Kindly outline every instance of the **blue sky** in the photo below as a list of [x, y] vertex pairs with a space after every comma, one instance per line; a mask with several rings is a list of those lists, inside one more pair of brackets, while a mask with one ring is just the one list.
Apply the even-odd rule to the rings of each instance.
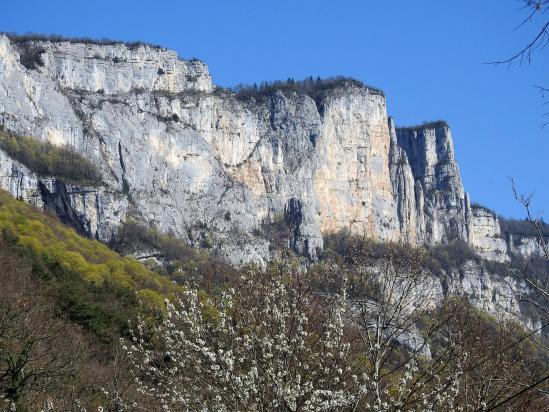
[[509, 56], [527, 42], [539, 26], [539, 20], [514, 32], [524, 14], [517, 0], [404, 0], [382, 1], [375, 0], [347, 1], [302, 0], [138, 1], [90, 1], [4, 1], [0, 11], [0, 31], [47, 33], [127, 40], [141, 40], [175, 49], [184, 58], [197, 57], [208, 64], [215, 83], [226, 86], [292, 77], [348, 75], [383, 89], [387, 96], [389, 114], [395, 117], [397, 125], [413, 125], [427, 120], [446, 119], [452, 128], [456, 152], [465, 186], [474, 201], [492, 208], [505, 216], [524, 217], [523, 211], [513, 198], [508, 178], [513, 176], [522, 192], [536, 191], [535, 205], [548, 221], [549, 209], [549, 127], [542, 129], [543, 100], [534, 85], [548, 85], [549, 48], [537, 54], [533, 62], [522, 66], [497, 67], [483, 63]]

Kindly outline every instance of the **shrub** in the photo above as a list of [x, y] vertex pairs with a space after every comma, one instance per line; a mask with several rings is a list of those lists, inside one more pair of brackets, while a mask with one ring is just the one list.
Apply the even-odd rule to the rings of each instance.
[[348, 261], [354, 262], [357, 255], [369, 259], [373, 261], [385, 257], [392, 245], [388, 243], [381, 242], [374, 239], [350, 234], [349, 230], [342, 230], [338, 232], [324, 235], [324, 243], [325, 255], [330, 256], [341, 257]]
[[290, 217], [285, 213], [281, 213], [273, 216], [271, 220], [263, 222], [261, 227], [257, 234], [264, 237], [269, 241], [271, 250], [285, 250], [288, 248], [289, 244], [293, 237], [292, 223]]
[[[498, 218], [500, 226], [501, 232], [507, 234], [523, 236], [528, 236], [533, 237], [538, 236], [537, 230], [532, 222], [525, 220], [507, 219], [500, 216]], [[549, 225], [542, 221], [538, 223], [540, 228], [543, 236], [549, 238]]]
[[474, 202], [471, 203], [471, 208], [474, 209], [480, 209], [486, 211], [495, 215], [495, 212], [491, 209], [478, 203]]
[[444, 120], [435, 120], [433, 121], [426, 121], [424, 122], [420, 125], [397, 127], [397, 131], [406, 132], [417, 132], [425, 129], [432, 128], [439, 128], [443, 127], [448, 128], [448, 123]]
[[110, 45], [123, 44], [130, 49], [136, 49], [143, 46], [147, 46], [156, 49], [165, 49], [158, 45], [151, 44], [140, 41], [126, 41], [114, 40], [106, 38], [100, 39], [93, 39], [85, 37], [67, 37], [56, 34], [47, 34], [29, 33], [22, 35], [14, 33], [1, 33], [8, 37], [13, 42], [19, 45], [28, 42], [51, 42], [53, 43], [66, 42], [97, 45]]
[[156, 250], [165, 258], [169, 260], [178, 260], [183, 261], [191, 259], [195, 257], [197, 251], [189, 246], [182, 240], [169, 235], [160, 233], [158, 230], [152, 227], [148, 227], [134, 220], [130, 219], [121, 225], [117, 234], [111, 241], [110, 246], [121, 253], [132, 253], [137, 251], [150, 250]]
[[70, 182], [91, 185], [99, 185], [101, 180], [99, 171], [95, 165], [81, 155], [76, 153], [68, 147], [57, 147], [48, 142], [43, 142], [30, 137], [16, 136], [8, 133], [4, 131], [0, 131], [0, 148], [8, 154], [13, 159], [20, 162], [36, 173], [43, 176], [54, 176], [65, 179]]
[[44, 65], [41, 56], [45, 51], [44, 49], [31, 44], [24, 44], [20, 46], [20, 62], [26, 69], [32, 70]]
[[437, 270], [442, 269], [446, 271], [450, 271], [458, 268], [468, 261], [472, 260], [480, 263], [480, 258], [470, 246], [465, 241], [457, 240], [446, 244], [441, 244], [433, 246], [429, 249], [430, 263], [429, 265], [432, 270]]
[[[163, 267], [174, 281], [179, 282], [197, 280], [206, 283], [211, 282], [218, 283], [214, 278], [219, 276], [218, 272], [222, 271], [225, 275], [220, 277], [224, 278], [231, 273], [231, 268], [223, 262], [215, 258], [206, 250], [191, 247], [183, 240], [172, 235], [159, 232], [155, 227], [148, 227], [131, 219], [121, 225], [115, 237], [110, 241], [110, 247], [122, 254], [131, 254], [137, 252], [150, 251], [164, 261]], [[207, 248], [211, 246], [212, 241], [210, 236], [206, 236], [202, 242], [202, 246]]]
[[[373, 239], [351, 235], [345, 231], [324, 236], [325, 253], [329, 256], [341, 257], [355, 265], [358, 255], [362, 259], [367, 259], [374, 261], [385, 258], [389, 254], [394, 254], [396, 249], [401, 254], [409, 247], [398, 244], [380, 242]], [[425, 249], [426, 253], [424, 267], [436, 273], [442, 269], [446, 271], [457, 269], [466, 262], [472, 260], [480, 263], [481, 259], [475, 251], [465, 242], [460, 240], [456, 240], [445, 244], [436, 244]]]
[[381, 90], [373, 87], [367, 86], [359, 80], [348, 77], [338, 76], [322, 79], [319, 77], [315, 80], [312, 76], [300, 81], [296, 81], [290, 78], [285, 81], [263, 82], [258, 86], [257, 84], [251, 85], [240, 84], [233, 88], [238, 99], [247, 100], [253, 97], [257, 100], [263, 100], [268, 97], [274, 95], [277, 91], [288, 92], [294, 92], [311, 97], [318, 105], [325, 96], [328, 91], [341, 86], [354, 86], [368, 89], [373, 94], [384, 95]]
[[69, 319], [78, 323], [104, 339], [108, 339], [126, 329], [128, 320], [137, 309], [136, 293], [148, 303], [150, 308], [157, 307], [160, 300], [159, 295], [167, 296], [177, 288], [170, 280], [151, 271], [131, 257], [122, 257], [98, 241], [86, 239], [80, 236], [72, 229], [62, 224], [54, 217], [46, 215], [27, 204], [15, 200], [4, 191], [0, 191], [0, 241], [24, 256], [30, 263], [36, 276], [48, 282], [54, 293], [58, 307]]

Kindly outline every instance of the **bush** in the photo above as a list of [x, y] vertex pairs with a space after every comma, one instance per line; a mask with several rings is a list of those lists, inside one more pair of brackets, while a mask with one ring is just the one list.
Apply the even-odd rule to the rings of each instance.
[[[46, 215], [27, 204], [14, 199], [4, 191], [0, 191], [0, 247], [9, 247], [22, 255], [29, 261], [35, 275], [48, 282], [55, 296], [59, 310], [71, 320], [94, 332], [101, 338], [108, 339], [125, 329], [133, 311], [137, 309], [136, 292], [148, 297], [153, 295], [152, 291], [167, 296], [178, 288], [169, 280], [149, 270], [134, 259], [127, 257], [122, 257], [99, 242], [81, 237], [72, 229], [60, 223], [56, 218]], [[148, 299], [148, 303], [155, 303], [152, 299]]]
[[442, 127], [447, 128], [449, 127], [448, 123], [444, 120], [436, 120], [432, 121], [426, 121], [424, 122], [420, 125], [397, 127], [397, 131], [406, 132], [418, 132], [425, 129], [432, 128], [440, 128]]
[[26, 69], [33, 70], [44, 65], [41, 56], [45, 51], [44, 49], [28, 43], [20, 46], [20, 62]]
[[324, 243], [325, 257], [341, 257], [351, 262], [355, 261], [357, 256], [374, 261], [387, 256], [390, 249], [396, 246], [395, 244], [381, 242], [372, 238], [364, 237], [353, 235], [347, 230], [342, 230], [338, 232], [324, 235]]
[[156, 228], [149, 227], [130, 219], [125, 222], [121, 225], [117, 234], [112, 240], [110, 246], [121, 253], [132, 253], [137, 251], [150, 250], [156, 250], [165, 258], [169, 260], [180, 260], [182, 261], [191, 259], [195, 257], [197, 251], [189, 246], [182, 240], [169, 235], [160, 233]]
[[474, 209], [480, 209], [495, 215], [495, 214], [494, 210], [491, 209], [478, 203], [474, 202], [471, 203], [471, 208]]
[[278, 91], [287, 92], [294, 92], [311, 97], [318, 105], [329, 90], [343, 86], [352, 86], [366, 88], [373, 94], [384, 95], [381, 90], [373, 87], [367, 86], [359, 80], [348, 77], [338, 76], [322, 79], [319, 77], [315, 80], [312, 76], [300, 81], [296, 81], [290, 78], [285, 81], [263, 82], [258, 86], [257, 84], [251, 85], [238, 85], [234, 88], [237, 98], [243, 100], [247, 100], [253, 97], [255, 100], [263, 100], [273, 95]]
[[[498, 218], [500, 226], [501, 232], [505, 234], [534, 237], [539, 235], [533, 223], [527, 220], [523, 220], [507, 219], [500, 216]], [[549, 225], [542, 221], [538, 223], [540, 228], [543, 236], [549, 238]]]
[[[186, 242], [171, 235], [162, 233], [153, 227], [149, 227], [130, 219], [121, 225], [115, 237], [110, 241], [110, 247], [122, 254], [131, 254], [137, 252], [150, 251], [163, 261], [162, 269], [174, 280], [178, 282], [198, 281], [206, 283], [220, 283], [214, 278], [219, 276], [219, 271], [224, 272], [223, 278], [230, 275], [232, 269], [223, 262], [215, 258], [207, 250], [190, 247]], [[207, 235], [201, 244], [205, 247], [211, 246], [211, 240]]]
[[457, 269], [466, 262], [472, 260], [478, 262], [482, 261], [480, 258], [475, 252], [465, 241], [457, 240], [449, 243], [436, 245], [430, 248], [429, 251], [430, 260], [429, 265], [432, 270], [438, 270], [442, 269], [446, 271]]
[[43, 142], [30, 137], [16, 136], [0, 130], [0, 148], [9, 156], [15, 160], [20, 162], [36, 173], [42, 176], [55, 176], [66, 180], [73, 183], [89, 185], [97, 185], [101, 184], [101, 179], [99, 171], [96, 166], [79, 154], [76, 153], [67, 147], [57, 147], [48, 142]]
[[[325, 252], [327, 256], [341, 257], [354, 264], [357, 259], [368, 259], [373, 262], [377, 260], [385, 258], [388, 254], [395, 254], [395, 250], [402, 254], [407, 249], [413, 250], [406, 245], [381, 242], [368, 238], [351, 235], [346, 231], [345, 231], [324, 236]], [[465, 242], [460, 240], [456, 240], [446, 244], [438, 244], [425, 248], [426, 252], [424, 266], [428, 269], [435, 273], [442, 269], [446, 271], [457, 269], [466, 262], [472, 260], [480, 263], [481, 259], [475, 251]]]
[[136, 49], [143, 46], [147, 46], [156, 49], [164, 49], [161, 46], [147, 43], [140, 41], [122, 41], [105, 38], [101, 39], [93, 39], [85, 37], [67, 37], [56, 34], [46, 34], [30, 33], [22, 35], [14, 33], [1, 33], [8, 37], [13, 43], [19, 44], [30, 42], [50, 42], [55, 43], [62, 42], [66, 42], [97, 45], [110, 45], [123, 44], [130, 49]]
[[285, 213], [281, 213], [273, 216], [271, 220], [265, 221], [263, 222], [261, 227], [257, 234], [264, 237], [269, 241], [271, 250], [285, 250], [288, 248], [289, 244], [293, 237], [292, 223], [290, 217]]

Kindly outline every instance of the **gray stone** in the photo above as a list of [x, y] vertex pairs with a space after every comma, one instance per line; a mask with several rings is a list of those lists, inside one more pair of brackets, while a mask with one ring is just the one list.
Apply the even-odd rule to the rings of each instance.
[[[0, 187], [37, 206], [51, 209], [85, 235], [107, 242], [128, 215], [198, 245], [207, 238], [217, 252], [237, 265], [252, 261], [263, 265], [273, 257], [268, 242], [261, 234], [262, 225], [286, 215], [293, 233], [289, 243], [297, 251], [314, 259], [326, 234], [343, 231], [384, 240], [402, 240], [412, 244], [432, 244], [457, 240], [468, 242], [484, 258], [505, 263], [510, 253], [528, 255], [540, 252], [534, 238], [502, 238], [497, 218], [492, 212], [472, 207], [463, 187], [455, 158], [450, 128], [441, 123], [410, 129], [397, 129], [387, 114], [385, 97], [381, 93], [349, 82], [327, 90], [324, 97], [316, 101], [306, 95], [282, 91], [261, 99], [238, 100], [233, 93], [213, 86], [205, 63], [180, 59], [174, 51], [146, 46], [104, 45], [63, 42], [12, 43], [6, 36], [0, 34], [0, 125], [10, 131], [71, 148], [98, 166], [105, 184], [100, 187], [76, 187], [53, 177], [38, 176], [0, 151]], [[477, 305], [495, 313], [501, 309], [516, 316], [518, 303], [503, 296], [513, 294], [514, 282], [497, 280], [478, 266], [469, 265], [460, 276], [452, 274], [454, 289], [471, 297]], [[30, 47], [41, 60], [32, 70], [21, 65], [20, 53]]]

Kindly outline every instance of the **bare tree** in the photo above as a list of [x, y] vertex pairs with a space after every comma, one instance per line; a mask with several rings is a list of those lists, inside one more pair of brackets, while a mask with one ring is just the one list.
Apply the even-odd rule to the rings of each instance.
[[[527, 12], [526, 16], [515, 29], [516, 31], [527, 24], [534, 22], [539, 16], [542, 20], [541, 26], [537, 33], [529, 42], [513, 55], [505, 59], [490, 62], [490, 64], [499, 65], [510, 65], [514, 63], [521, 65], [524, 63], [531, 63], [534, 54], [546, 48], [549, 43], [549, 20], [545, 17], [549, 15], [549, 0], [518, 0], [522, 4], [521, 9]], [[534, 86], [539, 90], [542, 97], [545, 101], [544, 105], [549, 104], [546, 96], [549, 91], [546, 87], [540, 86]], [[542, 114], [545, 117], [549, 117], [549, 111]], [[549, 121], [543, 124], [545, 127]]]
[[[533, 39], [517, 52], [508, 58], [490, 63], [498, 65], [505, 64], [511, 64], [515, 62], [522, 64], [525, 62], [530, 63], [535, 52], [544, 49], [549, 43], [549, 20], [543, 22], [541, 27]], [[549, 0], [520, 0], [522, 10], [526, 10], [528, 14], [515, 29], [516, 30], [528, 23], [532, 22], [537, 16], [545, 16], [549, 10]]]
[[[547, 285], [547, 279], [543, 280], [533, 274], [527, 263], [507, 265], [507, 273], [524, 282], [533, 293], [519, 297], [522, 301], [532, 304], [542, 314], [542, 326], [512, 341], [510, 345], [504, 345], [503, 349], [495, 351], [488, 359], [498, 358], [513, 350], [511, 358], [499, 362], [507, 373], [519, 363], [518, 359], [523, 352], [516, 352], [517, 347], [524, 350], [524, 344], [535, 334], [539, 333], [549, 326], [549, 289]], [[505, 397], [500, 394], [500, 398], [491, 398], [491, 402], [485, 410], [489, 411], [501, 408], [509, 408], [519, 399], [531, 399], [524, 397], [534, 393], [541, 393], [545, 398], [545, 403], [549, 392], [548, 388], [542, 388], [549, 380], [549, 374], [544, 370], [540, 370], [532, 360], [536, 360], [533, 355], [530, 362], [524, 362], [522, 369], [517, 370], [515, 377], [507, 377]], [[536, 240], [538, 244], [542, 259], [549, 262], [549, 245], [542, 229], [543, 222], [541, 218], [534, 215], [532, 208], [534, 194], [524, 195], [519, 192], [513, 179], [510, 179], [514, 197], [523, 207], [526, 213], [526, 219], [531, 225], [534, 230]], [[534, 399], [535, 410], [542, 410], [547, 406]], [[545, 352], [549, 349], [540, 342], [536, 342]], [[525, 381], [525, 371], [532, 372]]]
[[[526, 264], [521, 266], [512, 266], [508, 268], [509, 272], [515, 277], [526, 283], [530, 289], [534, 291], [537, 299], [529, 297], [523, 297], [523, 300], [527, 301], [535, 306], [549, 318], [549, 296], [548, 279], [544, 280], [534, 274]], [[549, 243], [543, 232], [542, 227], [543, 223], [541, 217], [535, 216], [532, 210], [533, 193], [528, 195], [520, 194], [512, 178], [511, 181], [514, 198], [522, 205], [526, 213], [526, 219], [534, 229], [535, 237], [543, 258], [549, 263]]]
[[529, 223], [534, 227], [536, 234], [536, 239], [545, 258], [549, 261], [549, 246], [547, 240], [543, 234], [542, 227], [543, 223], [541, 217], [535, 216], [531, 208], [534, 194], [526, 195], [520, 194], [517, 190], [514, 180], [510, 179], [511, 181], [513, 194], [515, 199], [523, 206], [526, 212], [526, 218]]
[[[13, 408], [20, 406], [24, 399], [32, 398], [34, 394], [40, 394], [47, 407], [49, 392], [55, 385], [75, 372], [76, 363], [79, 358], [78, 345], [70, 338], [74, 338], [74, 331], [54, 316], [55, 312], [49, 300], [43, 296], [42, 291], [31, 280], [27, 271], [18, 266], [18, 262], [6, 255], [0, 254], [0, 316], [0, 402], [2, 400]], [[1, 241], [0, 247], [6, 247]]]
[[[459, 334], [445, 328], [453, 314], [447, 308], [440, 282], [427, 271], [427, 255], [425, 249], [398, 244], [390, 244], [380, 250], [367, 242], [359, 241], [350, 247], [349, 257], [349, 274], [352, 321], [357, 325], [356, 334], [366, 360], [365, 367], [370, 389], [367, 396], [370, 403], [366, 406], [375, 410], [406, 410], [418, 408], [453, 410], [459, 389], [461, 365], [467, 356], [460, 346]], [[444, 350], [432, 352], [428, 342], [444, 334]]]

